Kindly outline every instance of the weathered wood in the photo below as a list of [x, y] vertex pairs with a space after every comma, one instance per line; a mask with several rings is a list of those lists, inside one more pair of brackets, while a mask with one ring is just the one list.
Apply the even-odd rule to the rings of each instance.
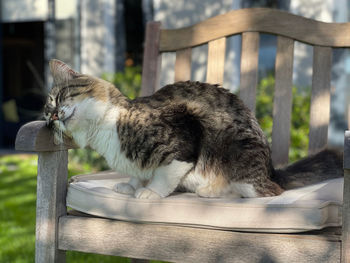
[[339, 255], [340, 244], [339, 240], [331, 241], [319, 236], [245, 233], [174, 226], [164, 225], [142, 224], [97, 218], [91, 218], [66, 216], [60, 218], [59, 248], [81, 251], [138, 258], [154, 259], [175, 262], [276, 262], [339, 262], [340, 254]]
[[348, 105], [347, 116], [348, 126], [349, 131], [350, 129], [350, 105]]
[[171, 51], [200, 45], [215, 39], [245, 32], [264, 32], [288, 37], [309, 44], [323, 46], [343, 47], [350, 46], [350, 23], [325, 23], [295, 15], [280, 10], [263, 8], [251, 8], [245, 9], [234, 10], [224, 14], [216, 16], [189, 27], [178, 29], [162, 30], [160, 42], [160, 52]]
[[63, 144], [57, 145], [54, 144], [53, 134], [51, 130], [46, 127], [45, 121], [33, 121], [22, 126], [18, 132], [16, 138], [15, 149], [19, 151], [33, 151], [37, 152], [54, 151], [63, 151], [68, 149], [79, 148], [72, 140], [65, 139]]
[[67, 169], [68, 159], [68, 151], [59, 151], [55, 152], [40, 152], [38, 160], [37, 196], [36, 213], [36, 222], [35, 263], [52, 263], [65, 262], [65, 252], [58, 249], [58, 220], [60, 216], [66, 215], [66, 207], [65, 202], [68, 171]]
[[191, 79], [191, 58], [192, 50], [193, 49], [190, 48], [186, 49], [180, 50], [176, 52], [175, 69], [175, 82], [180, 81], [186, 81]]
[[145, 46], [144, 50], [142, 80], [141, 96], [148, 96], [153, 94], [159, 84], [160, 71], [161, 63], [161, 56], [159, 52], [159, 48], [160, 30], [161, 22], [147, 22], [145, 41]]
[[239, 96], [250, 110], [254, 113], [256, 104], [256, 90], [258, 79], [258, 68], [259, 46], [259, 33], [255, 32], [242, 33], [242, 46], [241, 57], [240, 80], [240, 85]]
[[274, 94], [273, 117], [272, 144], [272, 160], [275, 167], [280, 167], [288, 164], [291, 119], [292, 97], [293, 69], [294, 41], [291, 39], [279, 36], [277, 39], [277, 51], [275, 65], [275, 89]]
[[344, 159], [343, 163], [344, 169], [350, 169], [350, 131], [345, 131], [344, 142]]
[[346, 131], [345, 135], [344, 148], [344, 185], [343, 196], [342, 219], [342, 255], [341, 253], [342, 258], [342, 262], [350, 263], [350, 132]]
[[226, 38], [219, 38], [208, 43], [208, 58], [207, 69], [206, 82], [214, 84], [218, 84], [222, 85], [223, 84], [224, 72], [225, 54], [226, 46]]
[[326, 148], [328, 139], [328, 128], [330, 112], [330, 90], [332, 59], [332, 49], [328, 47], [315, 46], [313, 54], [313, 66], [312, 89], [310, 111], [310, 120], [309, 143], [309, 147], [308, 151], [310, 155], [318, 152], [325, 148]]
[[141, 259], [133, 259], [135, 258], [131, 259], [130, 263], [149, 263], [150, 261], [149, 260]]

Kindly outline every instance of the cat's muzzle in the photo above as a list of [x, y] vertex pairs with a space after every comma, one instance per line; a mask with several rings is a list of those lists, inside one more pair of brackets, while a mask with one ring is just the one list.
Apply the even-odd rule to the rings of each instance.
[[52, 114], [51, 115], [48, 121], [47, 122], [47, 127], [52, 128], [53, 128], [53, 125], [54, 121], [59, 120], [57, 112], [55, 112]]
[[58, 120], [59, 120], [58, 113], [56, 112], [52, 114], [50, 119], [53, 121]]

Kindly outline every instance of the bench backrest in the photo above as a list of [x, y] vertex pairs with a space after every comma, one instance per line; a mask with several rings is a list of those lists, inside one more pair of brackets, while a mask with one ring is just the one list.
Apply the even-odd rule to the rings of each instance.
[[313, 49], [313, 70], [311, 96], [309, 138], [309, 154], [315, 153], [327, 147], [328, 130], [330, 111], [330, 90], [332, 59], [332, 47], [350, 47], [350, 23], [326, 23], [317, 21], [274, 9], [258, 8], [232, 10], [225, 14], [216, 16], [189, 27], [169, 30], [161, 28], [160, 22], [151, 22], [147, 24], [144, 57], [142, 87], [141, 96], [149, 95], [154, 92], [159, 82], [161, 59], [162, 52], [176, 52], [175, 69], [175, 81], [189, 80], [191, 75], [191, 56], [192, 48], [199, 45], [208, 44], [208, 57], [206, 81], [210, 83], [223, 83], [225, 56], [226, 38], [233, 35], [241, 34], [242, 44], [241, 50], [240, 81], [239, 96], [251, 110], [255, 112], [256, 90], [258, 79], [258, 62], [260, 33], [272, 34], [277, 36], [277, 48], [275, 64], [275, 77], [272, 140], [272, 159], [275, 166], [284, 165], [288, 163], [291, 118], [294, 42], [299, 41], [311, 45]]

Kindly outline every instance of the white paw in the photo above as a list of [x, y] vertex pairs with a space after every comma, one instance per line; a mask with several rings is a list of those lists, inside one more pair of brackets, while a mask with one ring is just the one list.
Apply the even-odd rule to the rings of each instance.
[[119, 183], [115, 185], [114, 186], [114, 191], [116, 191], [118, 193], [129, 195], [133, 195], [135, 192], [135, 190], [133, 186], [127, 183]]
[[163, 198], [160, 195], [147, 188], [142, 187], [142, 188], [137, 189], [135, 193], [135, 198], [142, 199], [158, 199]]

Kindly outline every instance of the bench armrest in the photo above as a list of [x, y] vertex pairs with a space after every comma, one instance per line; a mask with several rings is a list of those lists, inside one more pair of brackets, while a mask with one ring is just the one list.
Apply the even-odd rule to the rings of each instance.
[[45, 121], [34, 121], [26, 124], [21, 127], [17, 134], [15, 144], [15, 149], [20, 151], [43, 152], [56, 151], [60, 151], [69, 149], [78, 148], [72, 140], [65, 139], [63, 144], [59, 145], [54, 144], [53, 134], [51, 130], [46, 127]]

